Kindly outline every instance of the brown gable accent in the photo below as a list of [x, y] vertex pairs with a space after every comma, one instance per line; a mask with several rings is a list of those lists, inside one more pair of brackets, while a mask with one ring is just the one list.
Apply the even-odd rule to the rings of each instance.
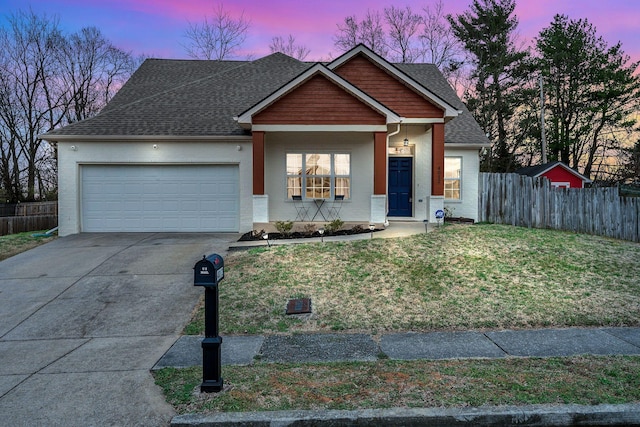
[[316, 75], [263, 110], [252, 117], [252, 124], [304, 124], [327, 125], [386, 125], [386, 117], [370, 107], [323, 76]]
[[363, 55], [357, 55], [333, 71], [400, 115], [409, 118], [443, 118], [445, 112], [407, 86], [377, 66]]

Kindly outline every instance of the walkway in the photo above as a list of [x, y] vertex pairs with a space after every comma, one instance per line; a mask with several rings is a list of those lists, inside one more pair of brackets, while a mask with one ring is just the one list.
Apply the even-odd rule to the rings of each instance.
[[[587, 354], [596, 355], [640, 355], [640, 328], [569, 328], [565, 329], [513, 330], [482, 332], [469, 331], [465, 332], [391, 333], [376, 337], [366, 334], [349, 334], [326, 333], [257, 336], [223, 336], [221, 360], [223, 365], [249, 365], [259, 358], [262, 362], [273, 363], [301, 362], [374, 361], [382, 357], [396, 360], [480, 358], [529, 357], [564, 357]], [[202, 362], [201, 336], [182, 336], [158, 362], [154, 368], [199, 366]]]

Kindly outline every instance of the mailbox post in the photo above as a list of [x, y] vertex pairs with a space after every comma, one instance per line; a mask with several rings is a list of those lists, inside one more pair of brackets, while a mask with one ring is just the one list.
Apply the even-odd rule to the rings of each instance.
[[202, 342], [203, 356], [203, 381], [200, 388], [202, 392], [220, 392], [223, 388], [223, 379], [221, 376], [221, 348], [222, 339], [219, 335], [219, 297], [218, 284], [224, 277], [224, 262], [222, 256], [213, 254], [208, 257], [203, 256], [203, 259], [197, 262], [194, 267], [194, 286], [203, 286], [205, 289], [205, 337]]

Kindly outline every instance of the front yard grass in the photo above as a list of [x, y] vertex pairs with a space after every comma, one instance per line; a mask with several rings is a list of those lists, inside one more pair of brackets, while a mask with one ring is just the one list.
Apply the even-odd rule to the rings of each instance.
[[404, 407], [449, 407], [495, 405], [558, 404], [614, 404], [640, 402], [640, 357], [583, 357], [536, 359], [513, 358], [496, 360], [392, 361], [311, 364], [270, 364], [260, 363], [250, 366], [224, 366], [225, 389], [222, 393], [198, 394], [202, 376], [201, 368], [178, 369], [166, 368], [155, 373], [156, 381], [163, 389], [168, 402], [180, 413], [235, 412], [275, 410], [293, 410], [354, 409]]
[[18, 254], [55, 239], [57, 236], [32, 236], [43, 233], [45, 231], [32, 231], [30, 232], [26, 232], [2, 236], [0, 236], [0, 261]]
[[[396, 239], [379, 239], [334, 243], [315, 242], [306, 244], [263, 247], [230, 253], [225, 260], [225, 278], [220, 285], [220, 334], [246, 334], [305, 331], [354, 331], [378, 332], [413, 330], [417, 331], [587, 326], [638, 326], [640, 322], [640, 244], [574, 233], [484, 224], [471, 226], [447, 226], [430, 233]], [[312, 299], [313, 316], [306, 321], [285, 315], [285, 305], [290, 298], [308, 297]], [[187, 334], [204, 334], [203, 311], [201, 306], [185, 330]]]
[[[640, 244], [571, 233], [486, 224], [470, 226], [446, 226], [431, 233], [398, 239], [377, 239], [338, 243], [315, 243], [260, 248], [231, 253], [225, 260], [225, 278], [220, 285], [220, 334], [339, 331], [378, 334], [389, 331], [417, 331], [588, 326], [639, 326], [640, 318]], [[411, 361], [379, 360], [375, 362], [308, 364], [269, 364], [257, 361], [252, 366], [224, 366], [225, 391], [217, 394], [198, 394], [202, 373], [201, 368], [159, 370], [154, 374], [166, 397], [179, 413], [234, 411], [338, 409], [411, 407], [549, 404], [587, 404], [640, 402], [640, 357], [608, 357], [584, 356], [561, 358], [513, 358], [485, 360]], [[300, 297], [312, 298], [313, 317], [303, 320], [284, 315], [287, 300]], [[203, 309], [199, 307], [185, 333], [203, 334]]]

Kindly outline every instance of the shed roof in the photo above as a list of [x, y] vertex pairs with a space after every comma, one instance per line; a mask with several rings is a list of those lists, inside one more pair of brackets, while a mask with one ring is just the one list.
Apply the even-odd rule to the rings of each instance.
[[537, 177], [541, 176], [545, 173], [557, 167], [560, 167], [570, 173], [578, 177], [588, 183], [592, 181], [583, 175], [574, 170], [565, 164], [559, 161], [553, 161], [555, 162], [550, 162], [540, 165], [531, 166], [522, 168], [515, 171], [515, 173], [532, 177]]

